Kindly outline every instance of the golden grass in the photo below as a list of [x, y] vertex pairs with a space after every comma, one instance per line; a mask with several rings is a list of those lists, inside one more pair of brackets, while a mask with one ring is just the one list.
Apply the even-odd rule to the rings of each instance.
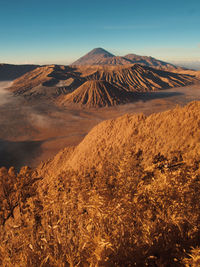
[[[127, 150], [119, 162], [105, 161], [101, 172], [94, 169], [80, 173], [68, 171], [57, 177], [52, 183], [48, 184], [48, 180], [35, 180], [35, 173], [28, 169], [23, 169], [17, 177], [19, 184], [15, 184], [18, 188], [17, 206], [14, 212], [14, 219], [11, 215], [1, 227], [1, 235], [0, 258], [3, 266], [135, 266], [176, 266], [180, 266], [192, 261], [198, 262], [198, 256], [195, 251], [191, 252], [192, 247], [199, 246], [200, 186], [200, 175], [199, 162], [188, 165], [179, 158], [168, 160], [159, 154], [147, 169], [142, 168], [142, 152], [136, 153]], [[3, 202], [17, 195], [11, 192], [9, 196], [4, 196]], [[1, 182], [6, 175], [10, 177], [4, 168], [1, 174]]]
[[[153, 115], [147, 118], [141, 115], [132, 117], [128, 116], [101, 124], [98, 132], [94, 129], [77, 148], [65, 151], [69, 158], [79, 152], [77, 160], [81, 161], [85, 152], [82, 145], [93, 159], [100, 156], [100, 164], [91, 166], [86, 164], [79, 169], [71, 168], [66, 164], [65, 153], [60, 153], [54, 160], [37, 170], [32, 170], [25, 166], [17, 175], [12, 167], [8, 170], [0, 168], [0, 265], [5, 266], [198, 266], [199, 262], [200, 230], [200, 162], [198, 150], [199, 146], [199, 103], [193, 103], [183, 108], [177, 108], [171, 111]], [[123, 138], [119, 139], [121, 129], [126, 129]], [[105, 142], [104, 150], [100, 153], [97, 149]], [[96, 141], [96, 146], [91, 146]], [[106, 130], [105, 125], [110, 126]], [[183, 136], [179, 134], [180, 129]]]

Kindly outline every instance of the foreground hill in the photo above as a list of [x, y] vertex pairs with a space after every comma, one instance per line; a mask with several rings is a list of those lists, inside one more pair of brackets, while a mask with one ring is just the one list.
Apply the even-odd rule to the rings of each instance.
[[[127, 102], [135, 98], [128, 99], [125, 95], [127, 95], [127, 91], [136, 92], [142, 92], [159, 90], [179, 86], [183, 86], [192, 84], [198, 82], [198, 80], [195, 76], [163, 71], [135, 64], [134, 65], [112, 66], [105, 65], [99, 66], [59, 66], [55, 65], [39, 67], [32, 71], [27, 73], [14, 81], [10, 90], [16, 95], [21, 95], [30, 99], [41, 97], [49, 97], [54, 101], [59, 97], [59, 103], [65, 103], [65, 99], [67, 103], [72, 103], [77, 102], [73, 97], [81, 92], [83, 88], [90, 91], [91, 83], [85, 83], [90, 80], [103, 81], [105, 85], [104, 87], [108, 86], [107, 90], [112, 90], [108, 88], [118, 88], [125, 93], [121, 95], [123, 99], [115, 101], [116, 92], [109, 94], [112, 99], [109, 105], [117, 104]], [[70, 97], [65, 97], [65, 95], [71, 93], [84, 84], [85, 85]], [[97, 104], [89, 103], [90, 100], [87, 101], [87, 106], [94, 106]], [[98, 101], [102, 102], [103, 94]], [[81, 101], [77, 101], [85, 104], [85, 100]], [[83, 98], [80, 95], [78, 99]], [[106, 98], [103, 102], [107, 102]]]
[[25, 166], [17, 175], [12, 167], [8, 170], [0, 168], [0, 265], [5, 266], [165, 266], [198, 266], [200, 254], [199, 245], [200, 221], [200, 139], [199, 135], [200, 115], [200, 102], [194, 102], [183, 108], [178, 107], [170, 111], [152, 115], [148, 117], [141, 115], [127, 115], [114, 120], [104, 122], [94, 128], [76, 148], [68, 148], [61, 152], [52, 160], [38, 167], [37, 171], [33, 171]]
[[4, 64], [0, 64], [0, 81], [10, 81], [16, 79], [21, 76], [28, 72], [33, 70], [40, 66], [36, 65], [22, 65]]
[[[69, 167], [75, 170], [81, 170], [83, 167], [87, 169], [94, 168], [101, 169], [102, 163], [106, 158], [110, 158], [112, 160], [122, 154], [126, 147], [131, 147], [131, 151], [143, 151], [143, 164], [148, 165], [156, 154], [161, 153], [168, 158], [176, 156], [181, 152], [183, 158], [188, 161], [196, 158], [200, 158], [200, 137], [198, 132], [200, 121], [200, 102], [193, 102], [184, 108], [178, 107], [172, 110], [156, 114], [153, 114], [148, 117], [141, 115], [125, 115], [114, 120], [105, 121], [94, 127], [79, 145], [74, 150], [70, 155], [68, 150], [61, 151], [49, 164], [46, 168], [50, 171], [50, 169], [61, 172]], [[63, 164], [59, 164], [59, 158], [62, 158]]]

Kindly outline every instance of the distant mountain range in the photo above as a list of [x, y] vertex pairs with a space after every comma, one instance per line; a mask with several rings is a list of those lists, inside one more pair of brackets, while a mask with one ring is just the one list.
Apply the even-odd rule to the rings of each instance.
[[122, 57], [120, 56], [116, 56], [107, 51], [102, 48], [96, 48], [91, 51], [82, 57], [71, 64], [72, 65], [128, 65], [137, 63], [141, 65], [155, 68], [170, 71], [176, 70], [181, 68], [169, 63], [156, 59], [152, 57], [145, 56], [141, 56], [134, 54], [129, 54]]
[[61, 65], [48, 65], [44, 66], [32, 65], [18, 65], [0, 64], [0, 80], [11, 80], [15, 79], [9, 89], [13, 94], [22, 96], [29, 100], [36, 99], [43, 97], [48, 98], [60, 105], [66, 105], [73, 104], [89, 107], [93, 107], [112, 106], [133, 101], [137, 92], [147, 92], [188, 85], [199, 82], [199, 73], [194, 71], [179, 68], [169, 63], [161, 61], [151, 57], [129, 54], [123, 57], [115, 56], [109, 52], [101, 48], [95, 48], [87, 54], [76, 61], [71, 65], [67, 66]]
[[[77, 65], [75, 66], [106, 65], [110, 66], [123, 65], [132, 65], [136, 63], [140, 64], [140, 65], [168, 71], [172, 71], [179, 72], [187, 69], [182, 68], [166, 62], [147, 56], [141, 56], [134, 54], [128, 54], [124, 56], [116, 56], [102, 48], [96, 48], [91, 51], [71, 64], [72, 66]], [[9, 81], [14, 80], [27, 73], [28, 72], [33, 70], [39, 67], [45, 67], [45, 65], [41, 66], [41, 65], [26, 64], [22, 65], [8, 64], [0, 63], [0, 81]]]

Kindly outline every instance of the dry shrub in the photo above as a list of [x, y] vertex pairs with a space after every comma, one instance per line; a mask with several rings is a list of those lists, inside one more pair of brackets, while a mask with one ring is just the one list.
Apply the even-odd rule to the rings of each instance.
[[[125, 149], [124, 153], [109, 161], [103, 161], [101, 170], [89, 169], [83, 172], [67, 171], [48, 182], [49, 179], [37, 180], [32, 170], [24, 169], [16, 177], [18, 189], [18, 205], [14, 210], [13, 217], [7, 218], [5, 223], [1, 227], [1, 234], [0, 259], [3, 266], [135, 266], [182, 266], [191, 262], [198, 262], [198, 253], [190, 248], [200, 246], [200, 230], [199, 226], [200, 214], [200, 175], [199, 162], [194, 162], [191, 166], [182, 160], [181, 153], [177, 153], [170, 160], [159, 154], [154, 158], [153, 163], [144, 169], [142, 163], [143, 157], [142, 150], [135, 153], [131, 150]], [[1, 181], [8, 176], [8, 172], [4, 169], [1, 175]], [[188, 259], [188, 252], [192, 255]]]
[[191, 267], [189, 266], [196, 267], [200, 266], [200, 248], [198, 247], [194, 248], [192, 248], [190, 254], [188, 254], [189, 258], [188, 257], [183, 259], [183, 264], [187, 267]]

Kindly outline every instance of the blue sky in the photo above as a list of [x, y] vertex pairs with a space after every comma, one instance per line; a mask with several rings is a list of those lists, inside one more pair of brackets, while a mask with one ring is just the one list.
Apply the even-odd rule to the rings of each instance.
[[54, 0], [0, 0], [0, 62], [15, 63], [35, 63], [44, 64], [48, 63], [67, 64], [75, 60], [95, 47], [101, 47], [117, 55], [124, 55], [128, 53], [134, 53], [142, 55], [150, 55], [154, 57], [168, 61], [191, 61], [200, 62], [200, 0], [194, 0], [123, 0], [82, 1]]

